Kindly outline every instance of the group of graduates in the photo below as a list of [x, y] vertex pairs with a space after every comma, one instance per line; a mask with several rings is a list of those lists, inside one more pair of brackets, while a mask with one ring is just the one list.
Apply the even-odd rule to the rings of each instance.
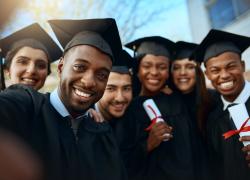
[[[230, 112], [230, 108], [236, 109], [241, 118], [241, 113], [246, 109], [250, 113], [250, 84], [244, 78], [245, 65], [240, 55], [250, 46], [250, 38], [214, 29], [210, 31], [200, 44], [181, 41], [175, 42], [160, 36], [143, 37], [124, 45], [134, 51], [133, 58], [123, 49], [115, 19], [105, 19], [66, 20], [50, 20], [49, 23], [63, 49], [63, 52], [49, 35], [36, 23], [22, 29], [0, 40], [1, 55], [4, 61], [4, 68], [11, 81], [11, 86], [0, 92], [0, 123], [1, 131], [12, 133], [36, 158], [40, 173], [35, 174], [31, 179], [56, 179], [75, 180], [79, 179], [98, 180], [102, 179], [117, 180], [182, 180], [241, 180], [250, 179], [250, 129], [248, 119], [243, 119], [238, 122]], [[44, 84], [46, 78], [50, 71], [50, 63], [60, 59], [57, 68], [59, 79], [58, 87], [50, 93], [43, 94], [38, 91]], [[215, 89], [211, 90], [206, 88], [205, 77], [200, 66], [202, 62], [206, 68], [205, 73]], [[151, 98], [156, 106], [148, 106], [155, 117], [149, 117], [144, 103]], [[35, 158], [27, 158], [25, 163], [31, 163]], [[19, 152], [21, 157], [28, 154]]]

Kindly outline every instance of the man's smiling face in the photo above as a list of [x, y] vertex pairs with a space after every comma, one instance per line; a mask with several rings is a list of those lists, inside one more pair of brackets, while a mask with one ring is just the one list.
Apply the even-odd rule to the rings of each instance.
[[61, 99], [68, 111], [72, 114], [76, 114], [81, 113], [85, 111], [92, 105], [98, 101], [102, 96], [104, 92], [112, 65], [112, 62], [110, 57], [96, 48], [92, 46], [84, 45], [80, 45], [74, 47], [70, 49], [60, 61], [58, 67], [60, 79], [59, 91], [59, 95]]

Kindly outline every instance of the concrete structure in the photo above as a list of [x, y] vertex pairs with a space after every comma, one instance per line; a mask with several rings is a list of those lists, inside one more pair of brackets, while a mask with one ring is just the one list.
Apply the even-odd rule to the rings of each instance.
[[[227, 23], [220, 27], [215, 29], [220, 29], [226, 31], [239, 34], [241, 35], [250, 36], [250, 0], [187, 0], [187, 5], [189, 13], [189, 18], [191, 31], [193, 39], [194, 42], [199, 43], [205, 36], [212, 27], [214, 29], [213, 24], [211, 17], [209, 13], [209, 8], [217, 3], [225, 3], [228, 5], [229, 1], [231, 6], [229, 10], [235, 9], [235, 7], [240, 8], [244, 8], [244, 13], [235, 13], [237, 14], [235, 19], [231, 20], [225, 20], [228, 22]], [[247, 69], [249, 69], [250, 71], [250, 48], [248, 48], [243, 54], [243, 58], [246, 62]], [[222, 11], [216, 12], [219, 16], [223, 17], [223, 15], [219, 14], [220, 13], [225, 13], [225, 7], [221, 6], [216, 8], [218, 11], [220, 7]], [[224, 16], [221, 20], [227, 19], [227, 16]]]

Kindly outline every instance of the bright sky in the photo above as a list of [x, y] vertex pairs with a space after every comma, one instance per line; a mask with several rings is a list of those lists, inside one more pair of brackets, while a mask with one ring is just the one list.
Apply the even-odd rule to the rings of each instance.
[[[30, 0], [24, 0], [24, 7], [18, 10], [16, 14], [12, 18], [9, 24], [7, 24], [5, 29], [0, 33], [0, 37], [4, 37], [19, 29], [20, 29], [30, 24], [38, 21], [42, 26], [48, 30], [52, 36], [50, 28], [46, 22], [46, 20], [51, 19], [63, 18], [72, 19], [95, 18], [113, 17], [117, 20], [118, 28], [122, 31], [125, 19], [129, 16], [131, 7], [136, 0], [114, 0], [110, 1], [100, 0], [52, 0], [54, 1], [46, 0], [41, 1], [39, 0], [28, 1]], [[174, 41], [181, 40], [191, 41], [192, 40], [188, 22], [188, 14], [186, 4], [186, 0], [169, 0], [145, 1], [145, 0], [140, 3], [138, 8], [132, 12], [138, 14], [137, 20], [143, 19], [145, 17], [153, 11], [158, 13], [155, 17], [144, 26], [135, 32], [132, 37], [129, 37], [129, 41], [144, 36], [159, 35], [168, 38]], [[127, 25], [133, 23], [131, 19]], [[161, 13], [156, 11], [161, 10]], [[122, 36], [122, 41], [125, 41]], [[93, 2], [91, 4], [87, 2]], [[88, 9], [87, 11], [83, 9]]]

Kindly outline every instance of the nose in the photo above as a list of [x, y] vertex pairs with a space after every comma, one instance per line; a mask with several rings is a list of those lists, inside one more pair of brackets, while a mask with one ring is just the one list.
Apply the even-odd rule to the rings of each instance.
[[185, 67], [181, 67], [180, 72], [181, 76], [182, 75], [186, 74], [186, 70]]
[[150, 71], [151, 74], [153, 75], [157, 75], [158, 71], [156, 67], [152, 67]]
[[88, 71], [84, 73], [81, 79], [81, 82], [87, 90], [88, 89], [95, 87], [96, 85], [95, 77], [93, 72], [89, 71]]
[[26, 69], [26, 73], [27, 72], [32, 74], [36, 72], [36, 68], [34, 63], [29, 63]]
[[118, 90], [116, 94], [115, 99], [117, 102], [124, 102], [125, 100], [125, 98], [122, 90]]
[[223, 79], [227, 79], [231, 76], [230, 75], [226, 70], [222, 70], [220, 74], [220, 77]]

